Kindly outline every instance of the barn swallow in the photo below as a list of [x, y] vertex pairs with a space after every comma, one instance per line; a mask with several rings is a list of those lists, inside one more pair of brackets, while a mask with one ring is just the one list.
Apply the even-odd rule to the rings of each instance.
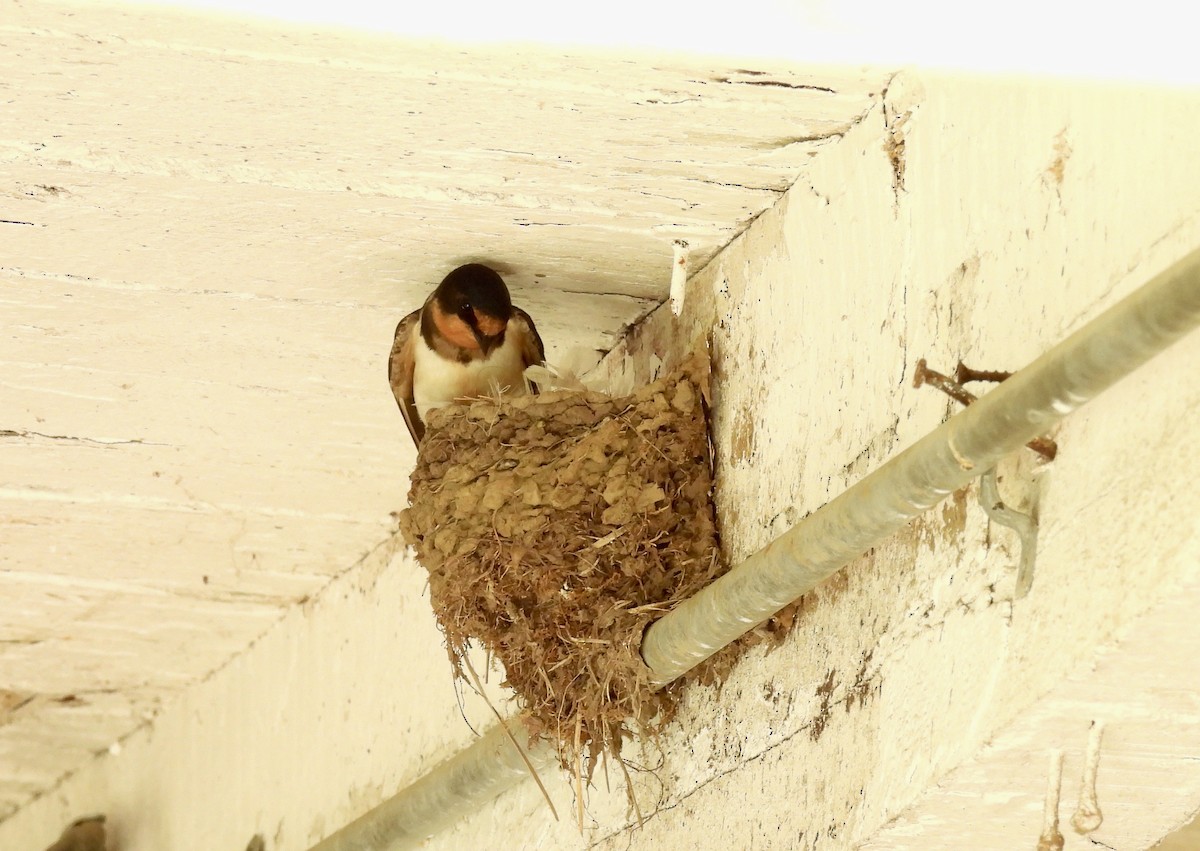
[[397, 326], [389, 361], [389, 382], [415, 444], [419, 447], [425, 431], [424, 419], [430, 409], [442, 407], [465, 397], [475, 397], [494, 392], [511, 393], [537, 392], [536, 385], [527, 385], [523, 371], [529, 366], [544, 363], [544, 345], [529, 314], [512, 305], [509, 291], [500, 275], [485, 265], [473, 263], [459, 267], [448, 274], [420, 308], [407, 315]]
[[78, 819], [65, 829], [60, 838], [45, 851], [106, 851], [105, 817], [101, 814]]

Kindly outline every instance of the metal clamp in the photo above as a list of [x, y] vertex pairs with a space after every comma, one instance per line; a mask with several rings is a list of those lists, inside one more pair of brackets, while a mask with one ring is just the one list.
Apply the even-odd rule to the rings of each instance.
[[1018, 533], [1021, 548], [1017, 574], [1014, 598], [1019, 600], [1028, 594], [1032, 585], [1036, 554], [1038, 527], [1036, 519], [1030, 514], [1024, 514], [1004, 504], [999, 494], [995, 467], [981, 475], [979, 501], [981, 506], [991, 519], [997, 523], [1013, 529]]

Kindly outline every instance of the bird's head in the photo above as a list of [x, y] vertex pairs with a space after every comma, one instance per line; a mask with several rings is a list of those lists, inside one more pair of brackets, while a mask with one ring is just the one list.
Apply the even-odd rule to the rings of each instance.
[[481, 350], [485, 356], [503, 343], [505, 330], [513, 312], [510, 294], [501, 276], [485, 265], [474, 263], [460, 266], [445, 277], [434, 293], [435, 321], [441, 333], [451, 342], [464, 348]]

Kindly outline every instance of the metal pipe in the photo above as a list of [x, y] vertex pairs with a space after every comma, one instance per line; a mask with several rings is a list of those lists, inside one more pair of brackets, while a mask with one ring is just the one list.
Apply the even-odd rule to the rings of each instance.
[[955, 416], [651, 625], [643, 641], [642, 654], [656, 685], [671, 682], [818, 584], [1011, 453], [1200, 324], [1200, 253], [1198, 249], [1083, 327]]
[[[641, 649], [656, 685], [669, 683], [782, 608], [995, 464], [1200, 324], [1200, 253], [1199, 249], [1154, 279], [784, 534], [651, 626]], [[529, 770], [499, 726], [407, 788], [314, 847], [312, 851], [395, 851], [415, 845], [524, 778]], [[530, 757], [543, 766], [553, 763], [549, 748], [536, 748]], [[529, 752], [520, 722], [508, 723]]]
[[544, 746], [531, 748], [523, 723], [511, 719], [506, 724], [518, 744], [514, 743], [501, 725], [496, 725], [466, 748], [440, 764], [413, 783], [313, 847], [310, 851], [394, 851], [414, 847], [529, 776], [529, 771], [521, 755], [523, 750], [538, 770], [553, 764], [554, 752]]

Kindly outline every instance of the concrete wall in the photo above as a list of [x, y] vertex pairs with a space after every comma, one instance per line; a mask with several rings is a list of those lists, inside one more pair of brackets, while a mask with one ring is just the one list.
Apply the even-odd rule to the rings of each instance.
[[[913, 848], [1033, 848], [1040, 832], [1045, 749], [1066, 748], [1071, 808], [1090, 719], [1108, 717], [1108, 806], [1121, 809], [1094, 836], [1116, 848], [1144, 848], [1200, 805], [1200, 774], [1178, 757], [1181, 716], [1157, 704], [1132, 715], [1121, 706], [1121, 680], [1075, 694], [1067, 726], [1026, 735], [1019, 759], [966, 794], [1004, 799], [986, 821], [954, 824], [954, 805], [925, 813], [921, 795], [1075, 671], [1091, 671], [1099, 647], [1139, 632], [1140, 616], [1167, 598], [1198, 590], [1195, 477], [1200, 465], [1190, 414], [1200, 403], [1200, 337], [1195, 335], [1069, 419], [1054, 435], [1062, 454], [1047, 466], [1026, 452], [1002, 465], [1001, 490], [1010, 502], [1027, 506], [1036, 496], [1042, 527], [1034, 591], [1023, 602], [1010, 603], [1018, 547], [1011, 531], [988, 524], [973, 489], [958, 494], [805, 600], [791, 636], [774, 652], [752, 651], [722, 689], [694, 687], [678, 727], [644, 758], [654, 770], [634, 776], [642, 810], [655, 813], [639, 831], [618, 797], [592, 792], [586, 840], [569, 824], [552, 826], [532, 787], [508, 795], [430, 847], [472, 847], [486, 836], [506, 836], [513, 847], [680, 848], [850, 848], [915, 804], [906, 835]], [[1198, 99], [1192, 94], [905, 74], [893, 81], [880, 108], [820, 155], [804, 181], [692, 280], [681, 320], [661, 309], [605, 364], [617, 389], [642, 381], [712, 324], [717, 368], [715, 417], [720, 509], [727, 552], [735, 561], [757, 548], [937, 425], [956, 405], [910, 383], [917, 358], [950, 370], [959, 357], [978, 368], [1017, 369], [1200, 241], [1200, 168], [1195, 160]], [[1200, 677], [1182, 647], [1140, 667], [1162, 667], [1158, 690], [1200, 688]], [[1140, 762], [1141, 782], [1114, 779], [1120, 754]], [[876, 847], [900, 848], [899, 833]], [[1088, 843], [1072, 833], [1068, 848]]]
[[[1197, 640], [1197, 624], [1176, 617], [1163, 653], [1139, 656], [1143, 673], [1161, 663], [1165, 676], [1147, 693], [1175, 693], [1185, 710], [1168, 714], [1153, 700], [1125, 713], [1121, 676], [1103, 686], [1091, 674], [1140, 635], [1165, 600], [1200, 602], [1200, 544], [1195, 531], [1200, 454], [1190, 417], [1200, 404], [1200, 336], [1195, 335], [1066, 421], [1056, 434], [1061, 456], [1046, 466], [1023, 454], [1004, 463], [1001, 489], [1015, 504], [1037, 503], [1042, 529], [1034, 588], [1028, 599], [1010, 604], [1016, 542], [976, 507], [974, 488], [958, 494], [806, 598], [790, 637], [774, 650], [749, 652], [723, 688], [691, 688], [677, 726], [635, 760], [633, 787], [646, 822], [637, 830], [616, 768], [589, 793], [581, 836], [572, 791], [560, 778], [545, 777], [563, 820], [553, 822], [534, 785], [528, 782], [429, 842], [429, 849], [490, 848], [851, 848], [893, 830], [874, 847], [987, 848], [1034, 847], [1040, 829], [1045, 747], [1068, 749], [1068, 776], [1075, 778], [1089, 721], [1105, 714], [1109, 747], [1139, 757], [1142, 774], [1101, 790], [1110, 815], [1096, 837], [1116, 849], [1144, 848], [1200, 805], [1200, 763], [1179, 724], [1200, 711], [1186, 678], [1198, 674], [1174, 655]], [[894, 80], [874, 110], [814, 157], [806, 178], [691, 280], [683, 318], [653, 314], [603, 365], [616, 390], [645, 379], [710, 327], [716, 355], [715, 438], [725, 547], [736, 561], [939, 424], [955, 407], [932, 390], [911, 388], [914, 363], [1017, 369], [1200, 241], [1200, 97], [1186, 92], [1124, 90], [1034, 81], [990, 81], [908, 73]], [[348, 572], [209, 681], [59, 787], [0, 825], [0, 848], [39, 848], [64, 821], [86, 810], [107, 809], [127, 851], [241, 849], [255, 831], [266, 834], [271, 850], [300, 851], [469, 742], [430, 614], [420, 605], [421, 569], [385, 547]], [[1082, 683], [1056, 728], [1038, 728], [1008, 746], [1018, 757], [979, 782], [962, 775], [1066, 682]], [[996, 805], [986, 821], [956, 822], [956, 783]], [[478, 726], [487, 710], [468, 699], [465, 713]], [[1068, 849], [1087, 843], [1068, 832]]]

